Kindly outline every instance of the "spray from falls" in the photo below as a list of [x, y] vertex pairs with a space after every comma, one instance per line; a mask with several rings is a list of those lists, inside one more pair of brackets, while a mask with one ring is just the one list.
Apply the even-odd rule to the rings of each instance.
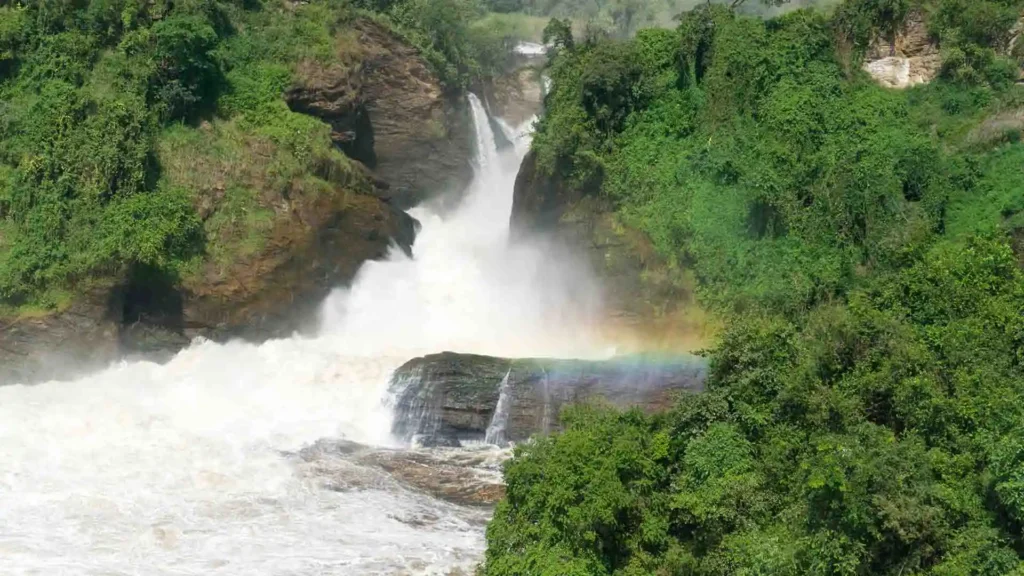
[[[114, 573], [233, 575], [308, 574], [345, 575], [437, 572], [473, 564], [484, 546], [479, 512], [455, 507], [396, 485], [370, 485], [357, 491], [324, 490], [316, 474], [281, 456], [328, 436], [373, 445], [391, 445], [392, 411], [382, 402], [393, 370], [413, 356], [445, 350], [501, 355], [604, 355], [600, 346], [581, 337], [598, 308], [599, 294], [583, 267], [552, 259], [550, 245], [509, 244], [508, 225], [516, 169], [529, 143], [528, 130], [502, 126], [513, 146], [499, 152], [484, 109], [474, 96], [471, 102], [477, 137], [476, 176], [459, 209], [445, 217], [421, 207], [411, 212], [423, 224], [411, 258], [396, 249], [385, 261], [366, 263], [350, 288], [336, 290], [323, 305], [320, 333], [312, 338], [295, 337], [259, 344], [198, 342], [163, 365], [141, 362], [123, 363], [77, 381], [0, 388], [0, 551], [4, 573], [85, 576]], [[359, 468], [332, 472], [359, 475]], [[430, 521], [402, 522], [408, 516]]]

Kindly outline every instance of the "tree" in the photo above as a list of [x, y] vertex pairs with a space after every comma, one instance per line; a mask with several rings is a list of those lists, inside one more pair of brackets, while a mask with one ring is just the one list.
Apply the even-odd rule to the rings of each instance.
[[[791, 0], [760, 0], [761, 3], [768, 6], [780, 6], [789, 2]], [[732, 0], [730, 6], [731, 9], [736, 9], [745, 4], [747, 0]]]
[[571, 26], [571, 21], [568, 19], [562, 19], [552, 18], [548, 23], [543, 32], [543, 43], [553, 45], [558, 50], [573, 50], [575, 43]]

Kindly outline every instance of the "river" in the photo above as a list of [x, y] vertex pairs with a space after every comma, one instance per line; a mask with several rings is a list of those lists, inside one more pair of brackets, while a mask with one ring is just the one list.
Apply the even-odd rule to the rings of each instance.
[[[500, 122], [489, 123], [483, 105], [471, 96], [478, 148], [474, 181], [457, 210], [444, 214], [423, 206], [410, 212], [421, 224], [412, 259], [397, 249], [384, 261], [366, 263], [350, 287], [337, 290], [323, 303], [320, 332], [260, 344], [196, 342], [166, 363], [124, 362], [74, 381], [0, 387], [0, 574], [44, 576], [470, 574], [482, 556], [487, 509], [450, 503], [410, 487], [370, 465], [346, 459], [308, 460], [295, 455], [321, 439], [342, 439], [370, 446], [394, 449], [386, 388], [393, 369], [414, 356], [446, 350], [508, 356], [604, 356], [604, 343], [587, 337], [600, 313], [600, 291], [585, 270], [552, 244], [537, 240], [510, 241], [508, 227], [516, 169], [529, 146], [529, 126], [512, 129]], [[503, 451], [480, 445], [457, 453], [472, 453], [482, 472], [497, 474]], [[499, 150], [490, 124], [499, 125], [511, 145]]]

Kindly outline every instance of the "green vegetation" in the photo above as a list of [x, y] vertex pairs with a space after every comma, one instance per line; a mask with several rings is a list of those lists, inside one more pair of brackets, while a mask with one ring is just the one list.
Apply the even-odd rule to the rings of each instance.
[[[669, 263], [696, 274], [699, 301], [729, 326], [710, 355], [712, 366], [707, 393], [682, 397], [670, 413], [651, 416], [584, 405], [567, 413], [565, 432], [518, 447], [506, 470], [508, 492], [488, 530], [487, 575], [948, 574], [1024, 574], [1024, 277], [1019, 250], [1024, 228], [1022, 89], [1013, 86], [1019, 68], [1009, 32], [1024, 5], [1015, 0], [931, 1], [850, 0], [828, 14], [798, 10], [768, 21], [740, 16], [721, 6], [702, 7], [685, 15], [675, 30], [642, 30], [630, 42], [566, 38], [563, 24], [548, 28], [561, 47], [549, 70], [555, 85], [533, 146], [542, 168], [612, 202], [623, 220], [646, 233]], [[940, 79], [901, 93], [877, 87], [860, 70], [860, 59], [873, 35], [890, 36], [910, 10], [922, 10], [946, 57]]]
[[588, 34], [608, 34], [620, 37], [627, 37], [644, 28], [655, 27], [675, 27], [679, 15], [703, 4], [717, 4], [730, 7], [747, 14], [769, 15], [787, 9], [793, 9], [813, 6], [826, 7], [838, 4], [838, 0], [528, 0], [484, 0], [489, 9], [497, 13], [512, 13], [571, 20], [576, 22], [576, 28]]
[[[374, 18], [417, 46], [453, 93], [499, 67], [507, 56], [510, 38], [525, 32], [508, 22], [485, 20], [486, 13], [475, 0], [406, 0], [376, 4], [365, 0], [201, 0], [136, 2], [132, 0], [38, 0], [27, 2], [0, 2], [0, 299], [4, 310], [56, 309], [68, 303], [67, 290], [98, 278], [118, 278], [135, 266], [153, 267], [176, 279], [205, 259], [224, 263], [255, 250], [273, 215], [261, 197], [296, 186], [310, 193], [351, 181], [354, 173], [330, 142], [327, 125], [289, 110], [282, 97], [305, 62], [316, 61], [358, 69], [362, 54], [352, 23], [357, 18]], [[262, 156], [257, 166], [251, 162], [255, 151]]]

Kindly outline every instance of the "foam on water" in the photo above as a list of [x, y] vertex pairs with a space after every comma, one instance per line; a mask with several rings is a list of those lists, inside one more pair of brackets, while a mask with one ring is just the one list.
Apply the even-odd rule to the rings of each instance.
[[324, 302], [321, 333], [313, 338], [296, 337], [260, 344], [198, 342], [165, 364], [124, 363], [76, 381], [0, 387], [0, 567], [4, 575], [336, 575], [445, 573], [453, 567], [474, 565], [483, 549], [483, 512], [451, 505], [389, 482], [348, 491], [327, 490], [285, 455], [325, 436], [376, 445], [390, 444], [391, 414], [382, 402], [392, 370], [415, 355], [447, 350], [505, 355], [603, 355], [598, 345], [583, 338], [600, 300], [584, 269], [558, 258], [550, 244], [508, 244], [508, 225], [515, 172], [529, 142], [526, 129], [508, 134], [514, 146], [499, 155], [482, 106], [471, 97], [479, 148], [476, 177], [460, 209], [446, 218], [422, 208], [413, 212], [423, 225], [410, 260], [397, 249], [386, 261], [365, 264], [350, 289], [339, 290]]

